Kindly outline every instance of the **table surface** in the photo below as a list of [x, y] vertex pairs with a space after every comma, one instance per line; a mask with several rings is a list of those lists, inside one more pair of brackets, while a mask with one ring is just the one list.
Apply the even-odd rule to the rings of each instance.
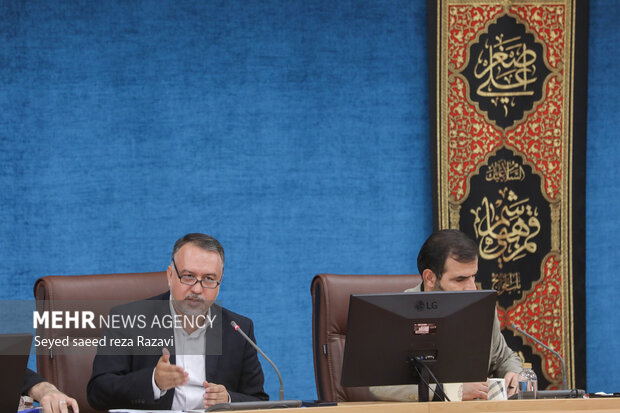
[[[591, 399], [550, 399], [528, 400], [490, 401], [442, 402], [419, 403], [415, 402], [362, 402], [340, 403], [337, 406], [300, 408], [281, 410], [270, 410], [274, 412], [278, 411], [292, 413], [370, 413], [374, 412], [397, 413], [458, 413], [491, 412], [514, 413], [536, 412], [555, 413], [584, 411], [598, 413], [620, 412], [620, 398], [595, 398]], [[255, 410], [246, 410], [245, 412], [258, 412]]]

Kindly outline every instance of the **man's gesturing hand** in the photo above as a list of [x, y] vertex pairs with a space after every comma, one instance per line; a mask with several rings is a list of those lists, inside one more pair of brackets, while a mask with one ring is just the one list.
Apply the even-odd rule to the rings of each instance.
[[225, 386], [217, 384], [204, 381], [202, 386], [206, 389], [203, 398], [203, 404], [205, 408], [220, 403], [225, 403], [229, 402], [229, 396]]
[[171, 364], [169, 360], [170, 358], [170, 354], [167, 348], [162, 348], [162, 354], [156, 366], [154, 376], [156, 385], [163, 391], [186, 384], [189, 379], [189, 375], [182, 367]]

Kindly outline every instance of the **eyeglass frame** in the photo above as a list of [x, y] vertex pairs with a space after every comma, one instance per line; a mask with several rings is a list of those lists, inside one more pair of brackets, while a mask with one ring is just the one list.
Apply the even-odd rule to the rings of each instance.
[[[212, 279], [204, 278], [201, 280], [192, 275], [188, 275], [182, 276], [179, 271], [176, 265], [174, 258], [172, 258], [173, 265], [177, 274], [180, 283], [184, 285], [190, 286], [194, 287], [192, 286], [196, 285], [199, 281], [202, 288], [210, 289], [214, 289], [218, 288], [221, 284], [221, 281], [214, 280]], [[182, 281], [182, 277], [189, 277], [194, 279], [194, 282], [192, 284], [188, 284]], [[205, 281], [212, 282], [216, 282], [216, 285], [212, 287], [206, 286], [202, 283]]]

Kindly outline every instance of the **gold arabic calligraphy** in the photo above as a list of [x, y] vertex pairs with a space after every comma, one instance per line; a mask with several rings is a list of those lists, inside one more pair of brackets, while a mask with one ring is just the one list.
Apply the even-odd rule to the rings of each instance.
[[495, 36], [496, 44], [489, 44], [488, 38], [485, 42], [484, 48], [480, 51], [474, 70], [474, 76], [478, 79], [484, 79], [477, 89], [478, 96], [489, 97], [496, 107], [500, 102], [504, 108], [505, 116], [508, 112], [508, 104], [513, 108], [515, 104], [514, 96], [533, 96], [534, 90], [528, 90], [528, 85], [535, 83], [538, 78], [533, 75], [537, 72], [535, 63], [537, 56], [534, 50], [528, 49], [527, 45], [519, 36], [504, 40], [503, 34]]
[[512, 160], [499, 159], [498, 161], [489, 164], [485, 177], [486, 181], [504, 182], [511, 181], [522, 181], [525, 177], [525, 173], [522, 166]]
[[498, 295], [502, 295], [504, 293], [512, 294], [520, 291], [521, 287], [521, 276], [519, 272], [511, 272], [505, 273], [501, 272], [497, 273], [493, 272], [492, 275], [492, 288], [498, 291]]
[[502, 268], [504, 263], [521, 259], [528, 253], [534, 253], [537, 248], [537, 244], [531, 240], [540, 232], [541, 225], [538, 216], [538, 209], [528, 204], [529, 198], [519, 200], [514, 192], [506, 187], [498, 191], [501, 196], [492, 204], [486, 196], [482, 199], [481, 206], [469, 211], [475, 216], [474, 227], [476, 238], [479, 242], [479, 253], [482, 258], [488, 260], [498, 259], [498, 268]]

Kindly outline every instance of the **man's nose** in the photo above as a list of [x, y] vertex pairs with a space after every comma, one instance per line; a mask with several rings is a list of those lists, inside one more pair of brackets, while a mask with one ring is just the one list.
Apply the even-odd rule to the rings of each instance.
[[466, 290], [469, 291], [477, 290], [477, 287], [475, 283], [475, 279], [474, 277], [470, 277], [467, 283]]
[[192, 292], [198, 294], [202, 293], [203, 288], [200, 280], [199, 280], [192, 286], [191, 290]]

